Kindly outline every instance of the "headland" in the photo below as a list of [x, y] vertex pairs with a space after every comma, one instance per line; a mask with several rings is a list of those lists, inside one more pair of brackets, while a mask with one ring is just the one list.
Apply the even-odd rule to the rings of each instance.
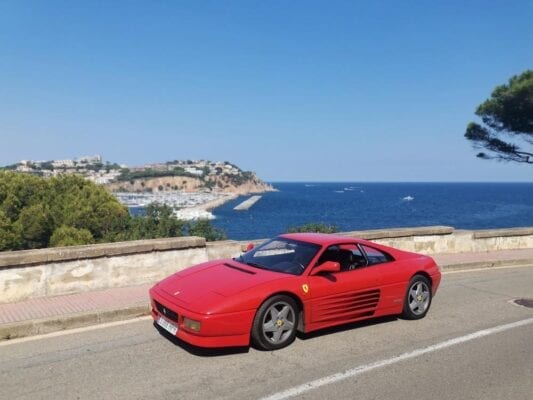
[[144, 207], [152, 203], [164, 204], [173, 208], [178, 218], [187, 220], [204, 218], [209, 219], [215, 218], [210, 211], [237, 196], [275, 191], [271, 185], [264, 182], [253, 171], [246, 171], [227, 161], [191, 160], [176, 160], [130, 167], [126, 165], [104, 161], [100, 155], [72, 159], [43, 161], [23, 160], [18, 163], [4, 167], [2, 169], [38, 175], [43, 177], [71, 174], [79, 175], [101, 185], [114, 194], [121, 203], [129, 207]]

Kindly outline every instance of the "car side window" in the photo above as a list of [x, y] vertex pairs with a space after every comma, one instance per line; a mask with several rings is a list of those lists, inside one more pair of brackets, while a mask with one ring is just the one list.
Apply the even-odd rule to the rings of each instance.
[[359, 248], [354, 244], [347, 244], [349, 245], [331, 246], [324, 251], [317, 263], [319, 265], [327, 261], [331, 261], [338, 262], [341, 267], [341, 272], [353, 270], [367, 265], [366, 259]]
[[368, 260], [368, 265], [372, 265], [384, 263], [391, 261], [392, 261], [392, 257], [389, 255], [381, 251], [371, 247], [365, 245], [361, 245], [361, 247], [366, 255], [366, 256]]

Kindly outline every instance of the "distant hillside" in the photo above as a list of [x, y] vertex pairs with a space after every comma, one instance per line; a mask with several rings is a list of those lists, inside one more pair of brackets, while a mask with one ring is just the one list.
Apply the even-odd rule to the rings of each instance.
[[24, 160], [18, 163], [1, 168], [45, 177], [71, 174], [81, 176], [98, 184], [103, 184], [109, 191], [143, 192], [187, 191], [191, 192], [204, 191], [209, 192], [214, 191], [219, 192], [241, 194], [256, 193], [274, 190], [271, 185], [267, 184], [258, 178], [255, 173], [243, 170], [228, 161], [220, 162], [214, 162], [206, 160], [175, 160], [162, 163], [149, 164], [138, 167], [131, 167], [103, 161], [101, 155], [63, 160], [40, 161]]
[[272, 191], [272, 187], [259, 179], [253, 172], [243, 171], [234, 164], [227, 162], [214, 162], [205, 160], [195, 161], [182, 161], [176, 160], [160, 164], [151, 164], [144, 167], [128, 169], [123, 169], [121, 174], [115, 181], [105, 185], [109, 190], [125, 192], [156, 192], [179, 191], [195, 192], [200, 191], [215, 191], [229, 193], [243, 194], [259, 192]]
[[117, 192], [154, 192], [177, 191], [195, 192], [200, 191], [216, 191], [228, 193], [242, 194], [266, 192], [274, 190], [271, 185], [262, 182], [254, 173], [250, 173], [244, 176], [229, 176], [225, 175], [215, 176], [209, 176], [204, 178], [183, 176], [163, 176], [148, 178], [137, 178], [126, 181], [113, 182], [105, 185], [110, 191]]

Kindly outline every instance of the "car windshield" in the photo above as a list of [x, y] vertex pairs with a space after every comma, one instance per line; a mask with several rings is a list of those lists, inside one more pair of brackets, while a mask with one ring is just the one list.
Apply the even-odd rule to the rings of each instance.
[[275, 238], [266, 242], [254, 249], [245, 253], [236, 259], [237, 261], [257, 268], [296, 275], [300, 275], [320, 249], [319, 245], [281, 238]]

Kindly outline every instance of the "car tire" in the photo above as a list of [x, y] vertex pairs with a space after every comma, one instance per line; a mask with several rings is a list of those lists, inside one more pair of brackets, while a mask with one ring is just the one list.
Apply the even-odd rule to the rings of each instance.
[[417, 320], [425, 317], [430, 307], [432, 299], [431, 285], [430, 281], [426, 276], [417, 274], [412, 277], [407, 287], [406, 294], [405, 294], [402, 317], [409, 320]]
[[258, 348], [264, 350], [275, 350], [283, 348], [293, 342], [296, 336], [300, 310], [296, 302], [292, 297], [285, 295], [275, 295], [267, 300], [261, 305], [256, 314], [253, 323], [251, 335], [253, 345]]

